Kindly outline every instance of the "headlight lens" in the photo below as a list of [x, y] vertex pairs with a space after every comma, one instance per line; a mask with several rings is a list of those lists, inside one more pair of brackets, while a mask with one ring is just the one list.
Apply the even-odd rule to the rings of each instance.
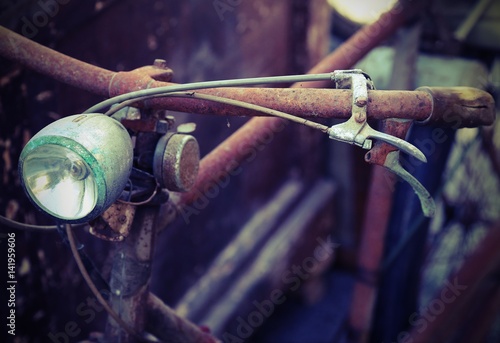
[[34, 149], [30, 155], [24, 160], [23, 166], [26, 188], [32, 199], [44, 210], [54, 216], [69, 220], [81, 219], [90, 213], [97, 203], [97, 186], [95, 177], [87, 163], [75, 153], [67, 148], [52, 144], [48, 144]]

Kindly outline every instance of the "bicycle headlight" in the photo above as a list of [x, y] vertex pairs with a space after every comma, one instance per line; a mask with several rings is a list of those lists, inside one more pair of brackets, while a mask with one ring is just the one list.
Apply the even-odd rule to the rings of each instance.
[[101, 114], [82, 114], [63, 118], [49, 125], [36, 134], [27, 144], [20, 155], [19, 170], [22, 184], [26, 192], [36, 206], [50, 215], [61, 220], [74, 223], [86, 222], [96, 217], [106, 210], [119, 196], [127, 183], [132, 166], [133, 150], [130, 136], [124, 127], [117, 121]]

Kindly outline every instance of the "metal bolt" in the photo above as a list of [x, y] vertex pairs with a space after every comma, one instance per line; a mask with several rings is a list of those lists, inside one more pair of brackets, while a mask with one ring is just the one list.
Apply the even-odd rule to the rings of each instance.
[[127, 221], [127, 217], [124, 215], [120, 215], [118, 218], [118, 222], [122, 224], [123, 224]]
[[164, 69], [168, 69], [166, 60], [162, 59], [155, 59], [153, 65], [158, 68]]
[[364, 96], [360, 96], [356, 98], [355, 101], [356, 106], [360, 107], [364, 107], [367, 103], [367, 98]]
[[366, 120], [366, 113], [364, 111], [360, 110], [359, 110], [354, 114], [354, 118], [357, 123], [364, 123]]
[[168, 82], [172, 80], [173, 75], [173, 71], [167, 66], [167, 64], [166, 60], [162, 59], [155, 59], [153, 63], [152, 69], [149, 73], [152, 78], [158, 81]]

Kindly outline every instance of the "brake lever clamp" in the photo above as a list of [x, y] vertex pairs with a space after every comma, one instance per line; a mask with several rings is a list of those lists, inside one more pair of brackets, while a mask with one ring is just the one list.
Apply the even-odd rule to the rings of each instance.
[[333, 72], [332, 79], [339, 88], [350, 87], [352, 90], [352, 113], [350, 118], [346, 122], [332, 126], [328, 130], [329, 138], [356, 145], [368, 150], [372, 148], [372, 139], [378, 139], [394, 146], [423, 162], [427, 161], [424, 154], [418, 148], [404, 140], [388, 134], [374, 130], [367, 122], [367, 117], [368, 91], [375, 88], [372, 81], [368, 75], [359, 69], [343, 70]]
[[366, 109], [368, 101], [368, 88], [374, 89], [373, 83], [370, 78], [358, 69], [352, 70], [341, 70], [333, 72], [332, 81], [335, 82], [336, 88], [352, 88], [352, 113], [349, 120], [341, 124], [335, 125], [329, 128], [328, 133], [330, 138], [350, 144], [354, 144], [365, 149], [371, 149], [372, 141], [366, 137], [360, 134], [364, 127], [368, 125]]
[[[426, 189], [421, 185], [419, 181], [406, 171], [399, 162], [399, 149], [423, 162], [427, 162], [425, 155], [417, 148], [403, 139], [411, 125], [410, 121], [385, 120], [396, 125], [383, 126], [384, 133], [371, 128], [367, 121], [368, 90], [373, 90], [375, 87], [370, 77], [360, 69], [340, 70], [333, 72], [331, 80], [335, 83], [336, 88], [347, 89], [352, 89], [352, 111], [351, 116], [346, 122], [334, 125], [327, 130], [329, 138], [350, 144], [354, 144], [370, 151], [366, 156], [366, 162], [381, 165], [400, 177], [411, 185], [420, 200], [424, 215], [433, 216], [435, 206], [433, 201]], [[371, 139], [377, 139], [376, 148], [372, 150], [373, 143]], [[396, 133], [394, 135], [388, 133]]]

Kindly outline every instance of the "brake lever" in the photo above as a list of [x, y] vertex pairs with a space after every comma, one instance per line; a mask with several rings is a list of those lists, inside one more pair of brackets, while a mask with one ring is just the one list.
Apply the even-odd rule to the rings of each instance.
[[[418, 180], [402, 167], [400, 160], [400, 151], [383, 141], [375, 143], [374, 147], [365, 155], [365, 161], [369, 163], [379, 165], [389, 170], [396, 175], [400, 177], [410, 185], [418, 197], [420, 201], [423, 214], [427, 217], [432, 217], [435, 212], [435, 204], [433, 199], [427, 190]], [[412, 124], [412, 120], [402, 119], [387, 119], [382, 122], [382, 130], [388, 134], [401, 138], [405, 138]]]
[[[366, 154], [365, 159], [369, 163], [381, 165], [400, 177], [411, 185], [420, 200], [424, 215], [430, 217], [435, 213], [435, 204], [429, 193], [422, 184], [402, 167], [399, 161], [399, 153], [403, 151], [423, 162], [427, 162], [425, 155], [416, 147], [404, 140], [412, 122], [411, 120], [391, 119], [384, 120], [382, 132], [373, 129], [367, 122], [368, 89], [374, 89], [373, 83], [367, 74], [358, 69], [352, 70], [341, 70], [333, 73], [332, 78], [338, 88], [352, 88], [352, 115], [346, 122], [331, 126], [327, 132], [330, 138], [371, 150]], [[373, 148], [372, 138], [377, 140]]]
[[333, 139], [357, 145], [365, 149], [372, 149], [372, 139], [377, 139], [393, 146], [403, 151], [421, 161], [425, 163], [427, 162], [425, 155], [417, 148], [403, 139], [391, 135], [386, 133], [375, 130], [368, 125], [367, 121], [361, 124], [357, 123], [353, 123], [351, 117], [347, 122], [335, 125], [328, 129], [328, 133], [331, 139]]

